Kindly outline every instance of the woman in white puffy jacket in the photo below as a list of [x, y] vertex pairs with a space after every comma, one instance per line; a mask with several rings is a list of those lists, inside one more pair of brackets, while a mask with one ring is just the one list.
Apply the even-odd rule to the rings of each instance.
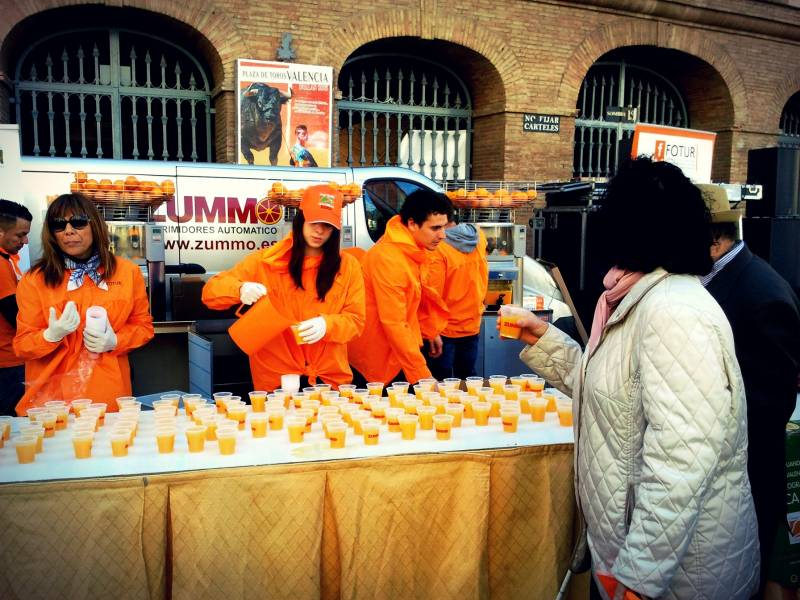
[[609, 186], [601, 212], [603, 244], [611, 269], [604, 279], [605, 290], [598, 303], [586, 352], [566, 335], [528, 312], [522, 319], [522, 340], [528, 344], [519, 357], [554, 386], [573, 396], [575, 420], [575, 483], [579, 512], [585, 520], [585, 535], [579, 540], [574, 565], [589, 546], [594, 577], [600, 596], [619, 594], [623, 587], [645, 598], [706, 599], [731, 600], [748, 598], [757, 590], [759, 557], [756, 521], [747, 472], [747, 437], [745, 396], [730, 327], [721, 309], [697, 279], [711, 270], [709, 216], [699, 190], [673, 165], [639, 158], [622, 167]]

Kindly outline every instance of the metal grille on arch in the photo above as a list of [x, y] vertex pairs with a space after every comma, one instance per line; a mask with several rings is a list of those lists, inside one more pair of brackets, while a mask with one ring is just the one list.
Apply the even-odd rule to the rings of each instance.
[[25, 155], [82, 158], [147, 159], [205, 162], [213, 160], [212, 142], [210, 82], [203, 67], [195, 57], [173, 43], [147, 34], [120, 29], [67, 30], [39, 40], [25, 51], [17, 62], [15, 73], [15, 91], [16, 117], [21, 133], [22, 150]]
[[343, 67], [338, 80], [343, 99], [338, 102], [339, 128], [338, 163], [349, 166], [391, 165], [409, 168], [438, 181], [461, 180], [469, 177], [472, 124], [472, 106], [467, 88], [458, 76], [444, 66], [422, 58], [398, 54], [368, 54], [349, 59]]

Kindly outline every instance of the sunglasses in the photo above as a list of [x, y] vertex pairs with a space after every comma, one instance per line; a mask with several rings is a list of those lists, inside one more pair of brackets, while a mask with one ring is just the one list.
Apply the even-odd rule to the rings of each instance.
[[67, 224], [71, 225], [74, 230], [81, 230], [88, 226], [89, 222], [89, 218], [84, 215], [78, 215], [67, 219], [62, 217], [50, 218], [49, 223], [51, 231], [55, 233], [62, 232], [66, 229]]

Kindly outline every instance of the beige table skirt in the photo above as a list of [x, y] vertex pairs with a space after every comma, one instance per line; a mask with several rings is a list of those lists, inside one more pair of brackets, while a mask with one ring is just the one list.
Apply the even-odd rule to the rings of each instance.
[[567, 567], [573, 536], [572, 444], [485, 451], [434, 454], [201, 471], [161, 475], [0, 486], [0, 599], [52, 598], [249, 599], [478, 599], [554, 598]]

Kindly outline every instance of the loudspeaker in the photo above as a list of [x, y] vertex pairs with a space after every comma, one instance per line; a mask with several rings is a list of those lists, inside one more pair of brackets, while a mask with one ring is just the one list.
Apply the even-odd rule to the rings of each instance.
[[747, 217], [766, 217], [796, 215], [800, 214], [800, 149], [794, 148], [780, 148], [775, 147], [751, 150], [748, 154], [748, 177], [747, 182], [751, 184], [761, 184], [763, 188], [763, 196], [761, 201], [748, 201], [746, 213]]
[[759, 218], [746, 217], [743, 221], [743, 238], [752, 252], [766, 261], [783, 277], [787, 280], [796, 293], [800, 294], [800, 216], [793, 217]]

